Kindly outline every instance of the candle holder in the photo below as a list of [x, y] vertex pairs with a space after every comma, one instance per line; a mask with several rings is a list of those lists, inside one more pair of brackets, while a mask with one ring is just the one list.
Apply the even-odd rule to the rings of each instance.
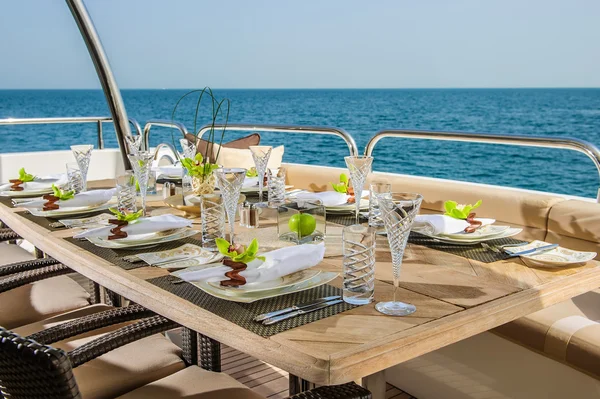
[[280, 240], [285, 241], [292, 242], [296, 244], [319, 243], [324, 241], [326, 228], [326, 219], [325, 208], [320, 200], [311, 199], [307, 200], [286, 201], [283, 205], [279, 206], [277, 215], [278, 219], [278, 235]]

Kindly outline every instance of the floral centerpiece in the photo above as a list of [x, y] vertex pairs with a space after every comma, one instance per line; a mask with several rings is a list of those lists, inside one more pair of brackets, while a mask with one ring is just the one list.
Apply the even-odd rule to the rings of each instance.
[[[217, 99], [212, 91], [208, 86], [200, 90], [193, 90], [183, 95], [176, 103], [172, 113], [172, 121], [174, 121], [176, 112], [181, 102], [187, 97], [193, 94], [198, 94], [198, 98], [195, 104], [193, 127], [194, 134], [198, 137], [200, 127], [198, 125], [202, 101], [205, 96], [209, 97], [210, 107], [210, 128], [208, 134], [204, 136], [207, 143], [204, 154], [198, 152], [194, 158], [183, 158], [181, 161], [182, 165], [187, 171], [191, 179], [192, 189], [196, 195], [209, 194], [214, 191], [216, 181], [213, 171], [219, 167], [216, 163], [212, 163], [212, 160], [218, 159], [222, 142], [228, 121], [230, 109], [230, 100], [226, 98], [221, 100]], [[219, 146], [215, 155], [214, 153], [214, 145], [219, 134], [218, 142]], [[218, 124], [219, 119], [224, 123]]]

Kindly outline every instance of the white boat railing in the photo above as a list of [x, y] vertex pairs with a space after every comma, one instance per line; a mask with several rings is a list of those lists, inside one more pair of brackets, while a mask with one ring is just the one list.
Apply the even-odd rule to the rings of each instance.
[[[91, 123], [95, 123], [97, 128], [97, 144], [99, 149], [104, 149], [103, 124], [104, 123], [114, 122], [111, 117], [102, 117], [91, 116], [87, 117], [53, 117], [31, 118], [12, 118], [0, 119], [0, 126], [15, 125], [49, 124], [70, 124]], [[128, 118], [129, 122], [134, 128], [138, 135], [142, 134], [141, 126], [139, 124], [134, 118]]]
[[[418, 130], [383, 130], [376, 133], [368, 142], [365, 149], [365, 155], [372, 155], [376, 144], [381, 140], [388, 137], [431, 140], [494, 144], [548, 148], [566, 149], [576, 151], [585, 154], [593, 161], [600, 177], [600, 150], [593, 144], [586, 141], [574, 138], [512, 135], [503, 135], [476, 133], [458, 132], [423, 131]], [[600, 186], [599, 188], [596, 200], [600, 203]]]

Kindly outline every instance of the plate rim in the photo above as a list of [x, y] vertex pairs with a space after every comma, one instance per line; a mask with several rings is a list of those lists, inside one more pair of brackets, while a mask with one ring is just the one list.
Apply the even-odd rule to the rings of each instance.
[[185, 227], [182, 229], [188, 229], [187, 232], [180, 237], [172, 238], [176, 236], [171, 236], [163, 239], [159, 241], [142, 243], [137, 243], [133, 245], [123, 245], [122, 243], [114, 242], [119, 240], [95, 242], [93, 240], [97, 239], [97, 237], [85, 237], [88, 241], [97, 246], [102, 248], [115, 249], [134, 249], [138, 247], [142, 247], [152, 245], [157, 245], [169, 242], [191, 237], [199, 233], [198, 231], [193, 229], [190, 227]]

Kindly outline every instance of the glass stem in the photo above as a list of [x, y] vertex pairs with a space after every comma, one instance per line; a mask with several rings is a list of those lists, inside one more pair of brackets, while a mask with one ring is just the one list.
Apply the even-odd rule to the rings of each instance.
[[264, 175], [262, 179], [259, 176], [259, 203], [262, 203], [263, 201], [263, 191]]
[[145, 217], [147, 216], [146, 207], [146, 191], [145, 193], [142, 189], [140, 192], [141, 196], [142, 208], [143, 212], [143, 216]]
[[355, 215], [355, 224], [359, 224], [359, 216], [360, 206], [360, 202], [362, 195], [362, 189], [360, 190], [355, 190], [354, 194], [355, 196], [355, 206], [356, 210]]
[[393, 302], [396, 302], [396, 296], [397, 290], [399, 286], [399, 278], [394, 277], [393, 280], [393, 286], [394, 284], [393, 293]]
[[235, 216], [235, 212], [232, 217], [232, 215], [228, 213], [228, 216], [227, 214], [230, 230], [230, 240], [229, 240], [232, 245], [234, 244], [234, 232]]

